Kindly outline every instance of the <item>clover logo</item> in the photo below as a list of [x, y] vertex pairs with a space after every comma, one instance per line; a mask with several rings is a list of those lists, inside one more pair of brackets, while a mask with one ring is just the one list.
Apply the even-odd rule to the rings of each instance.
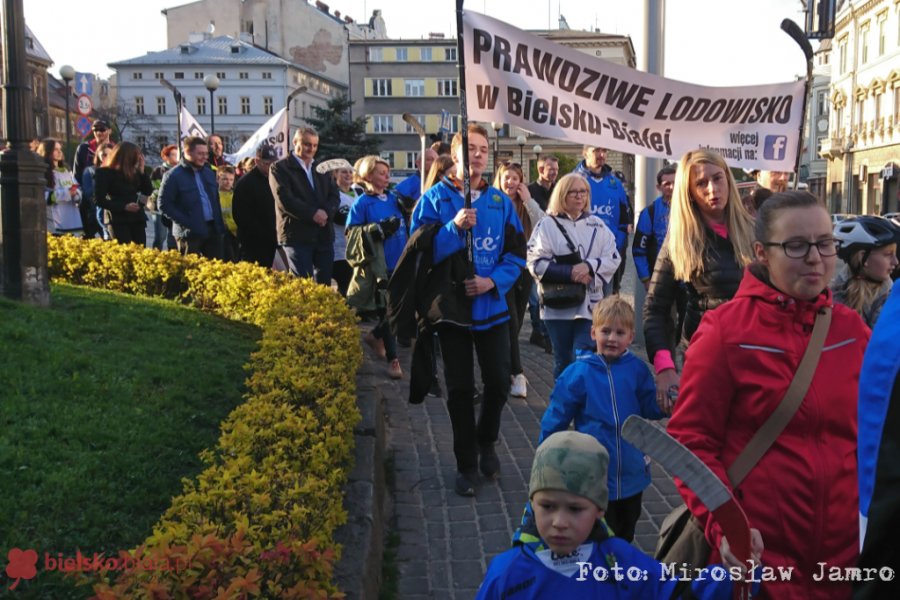
[[37, 572], [36, 565], [38, 558], [36, 551], [32, 549], [24, 550], [17, 548], [12, 548], [8, 553], [8, 557], [9, 563], [6, 568], [6, 575], [15, 581], [9, 586], [8, 590], [14, 590], [22, 579], [30, 580], [35, 577]]

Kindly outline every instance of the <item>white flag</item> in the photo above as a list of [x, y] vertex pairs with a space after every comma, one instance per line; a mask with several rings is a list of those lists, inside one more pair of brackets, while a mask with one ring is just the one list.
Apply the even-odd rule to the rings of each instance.
[[181, 139], [192, 136], [198, 136], [203, 138], [207, 138], [207, 134], [194, 117], [189, 112], [183, 104], [181, 110]]
[[288, 155], [288, 121], [286, 108], [282, 108], [263, 125], [245, 142], [237, 152], [224, 155], [226, 162], [235, 165], [245, 158], [255, 156], [257, 148], [265, 142], [274, 149], [280, 159]]

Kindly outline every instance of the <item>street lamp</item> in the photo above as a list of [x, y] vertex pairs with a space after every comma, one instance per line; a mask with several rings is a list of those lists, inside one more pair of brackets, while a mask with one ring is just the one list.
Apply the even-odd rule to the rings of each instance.
[[516, 141], [520, 148], [520, 157], [519, 164], [521, 165], [523, 162], [523, 154], [524, 146], [528, 140], [525, 135], [521, 134], [517, 136]]
[[204, 85], [209, 92], [210, 96], [210, 105], [211, 129], [209, 135], [215, 134], [214, 115], [214, 93], [218, 88], [220, 84], [219, 78], [215, 74], [210, 74], [203, 78]]
[[72, 163], [69, 163], [71, 128], [70, 105], [70, 95], [71, 97], [70, 83], [75, 77], [75, 71], [73, 67], [69, 65], [63, 65], [60, 69], [60, 75], [63, 79], [65, 83], [65, 99], [66, 121], [66, 138], [65, 151], [64, 155], [66, 158], [67, 165]]
[[493, 167], [495, 174], [497, 171], [497, 167], [499, 159], [499, 140], [500, 132], [503, 128], [504, 124], [500, 122], [491, 122], [491, 126], [495, 133], [493, 152]]
[[[535, 168], [537, 169], [538, 162], [540, 158], [541, 153], [543, 150], [542, 146], [539, 144], [535, 144], [532, 149], [535, 156], [536, 166]], [[529, 177], [530, 175], [530, 167], [529, 169]]]

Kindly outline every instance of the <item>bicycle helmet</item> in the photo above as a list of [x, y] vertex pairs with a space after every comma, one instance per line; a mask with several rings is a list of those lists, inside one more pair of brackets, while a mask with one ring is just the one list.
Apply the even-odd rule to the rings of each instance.
[[839, 242], [838, 256], [845, 262], [849, 262], [850, 257], [860, 250], [869, 252], [875, 249], [900, 242], [900, 228], [889, 220], [879, 216], [863, 215], [865, 216], [852, 217], [838, 223], [834, 229], [834, 236]]

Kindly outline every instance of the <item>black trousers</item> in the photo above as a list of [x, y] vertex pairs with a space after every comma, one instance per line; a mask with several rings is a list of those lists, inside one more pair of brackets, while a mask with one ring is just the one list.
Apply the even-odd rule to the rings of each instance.
[[133, 243], [142, 246], [146, 246], [146, 225], [144, 221], [135, 221], [118, 218], [113, 216], [108, 226], [111, 236], [119, 243]]
[[634, 538], [636, 525], [641, 513], [642, 503], [642, 492], [630, 497], [612, 501], [609, 501], [605, 516], [606, 522], [612, 529], [616, 537], [623, 539], [628, 542], [632, 542]]
[[[453, 431], [454, 452], [458, 471], [465, 472], [477, 471], [478, 462], [478, 444], [493, 444], [498, 439], [502, 411], [508, 397], [510, 382], [509, 323], [503, 323], [485, 331], [474, 331], [450, 325], [438, 326], [438, 334], [443, 358], [448, 400], [447, 405]], [[474, 370], [474, 356], [476, 352], [484, 386], [479, 418], [476, 422], [473, 400], [475, 391]]]
[[506, 298], [510, 316], [509, 326], [511, 374], [516, 375], [523, 373], [518, 339], [521, 328], [523, 324], [533, 280], [529, 272], [524, 271], [508, 293]]

